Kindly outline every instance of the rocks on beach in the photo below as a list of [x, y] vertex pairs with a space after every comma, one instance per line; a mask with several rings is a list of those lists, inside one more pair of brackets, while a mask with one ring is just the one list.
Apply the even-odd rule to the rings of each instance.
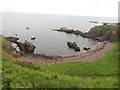
[[17, 41], [20, 39], [16, 37], [6, 37], [7, 40], [13, 43], [17, 44], [17, 45], [21, 51], [23, 51], [25, 53], [33, 53], [36, 47], [30, 42], [29, 43], [26, 39], [24, 43]]

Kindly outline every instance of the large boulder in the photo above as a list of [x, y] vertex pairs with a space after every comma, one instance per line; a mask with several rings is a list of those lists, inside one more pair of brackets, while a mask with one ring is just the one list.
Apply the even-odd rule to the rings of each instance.
[[76, 42], [71, 43], [73, 42], [67, 42], [67, 45], [71, 48], [75, 48], [77, 46]]
[[71, 49], [73, 47], [72, 42], [67, 42], [67, 44]]
[[8, 39], [9, 41], [14, 43], [17, 44], [18, 48], [19, 46], [20, 51], [23, 51], [25, 53], [33, 53], [35, 49], [35, 46], [31, 43], [26, 40], [25, 41], [24, 43], [20, 42], [18, 42], [19, 38], [13, 37], [7, 37], [7, 41]]
[[16, 42], [17, 46], [19, 47], [20, 51], [24, 51], [22, 52], [27, 53], [27, 51], [25, 49], [25, 44], [21, 42]]
[[25, 40], [24, 47], [28, 54], [29, 53], [33, 53], [35, 49], [35, 47], [32, 43], [27, 41], [28, 40]]
[[76, 51], [80, 51], [80, 49], [77, 45], [76, 42], [71, 43], [73, 42], [67, 42], [67, 44], [68, 46]]
[[76, 53], [78, 51], [80, 51], [80, 49], [77, 45], [75, 48]]
[[73, 48], [76, 48], [77, 46], [76, 42], [73, 42], [72, 45]]

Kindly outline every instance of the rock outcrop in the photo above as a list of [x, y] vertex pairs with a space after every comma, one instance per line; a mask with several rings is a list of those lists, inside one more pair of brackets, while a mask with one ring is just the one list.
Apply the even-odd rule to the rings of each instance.
[[117, 30], [118, 26], [116, 25], [104, 25], [100, 26], [96, 26], [92, 28], [91, 29], [86, 35], [85, 33], [86, 37], [87, 37], [91, 38], [95, 40], [102, 41], [107, 41], [114, 42], [116, 40], [117, 36]]
[[90, 29], [90, 31], [83, 33], [82, 31], [71, 29], [64, 28], [62, 29], [57, 29], [54, 31], [58, 31], [67, 33], [72, 34], [79, 35], [85, 38], [88, 38], [99, 41], [109, 41], [114, 42], [116, 40], [118, 29], [118, 25], [117, 24], [113, 24], [107, 25], [109, 24], [103, 24], [105, 25], [97, 26], [96, 26]]
[[29, 53], [33, 53], [36, 47], [30, 42], [29, 42], [26, 40], [25, 39], [24, 47], [28, 54]]
[[9, 40], [11, 42], [16, 43], [14, 44], [18, 44], [17, 45], [21, 51], [23, 51], [25, 53], [33, 53], [36, 47], [31, 43], [26, 40], [25, 41], [24, 43], [20, 42], [18, 42], [19, 38], [13, 37], [6, 37], [8, 41]]
[[18, 42], [19, 38], [15, 37], [6, 37], [7, 40], [14, 43]]
[[90, 50], [90, 48], [85, 47], [82, 49], [86, 50]]
[[37, 37], [32, 37], [31, 40], [35, 40], [36, 38]]
[[108, 30], [102, 38], [103, 41], [108, 41], [112, 42], [116, 40], [116, 34], [117, 36], [116, 31], [110, 30], [109, 31]]
[[84, 36], [84, 33], [82, 31], [71, 29], [63, 28], [59, 28], [61, 29], [54, 29], [54, 31], [65, 32], [66, 33], [78, 35]]
[[76, 51], [80, 51], [80, 49], [77, 45], [76, 42], [71, 43], [73, 42], [67, 42], [67, 44], [68, 46]]

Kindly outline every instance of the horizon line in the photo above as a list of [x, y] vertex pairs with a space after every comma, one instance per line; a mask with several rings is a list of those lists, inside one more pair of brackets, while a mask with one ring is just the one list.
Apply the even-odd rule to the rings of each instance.
[[99, 17], [104, 18], [114, 18], [118, 19], [118, 17], [114, 16], [111, 17], [107, 16], [99, 16], [89, 15], [85, 15], [75, 14], [71, 14], [57, 13], [51, 13], [43, 12], [45, 13], [41, 12], [31, 12], [17, 11], [0, 11], [0, 13], [19, 13], [32, 14], [44, 14], [48, 15], [46, 14], [51, 15], [64, 15], [68, 16], [66, 15], [71, 16], [79, 16], [92, 17], [97, 17], [101, 18]]

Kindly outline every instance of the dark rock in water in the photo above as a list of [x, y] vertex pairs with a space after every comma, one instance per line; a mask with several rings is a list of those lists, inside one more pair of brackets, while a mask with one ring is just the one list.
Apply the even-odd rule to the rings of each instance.
[[78, 30], [74, 30], [73, 33], [74, 34], [83, 36], [85, 34], [83, 32]]
[[67, 42], [67, 44], [71, 49], [72, 47], [72, 42]]
[[69, 30], [65, 30], [64, 32], [69, 33], [73, 33], [73, 29]]
[[36, 38], [37, 37], [32, 37], [31, 40], [35, 40]]
[[73, 43], [71, 42], [67, 42], [67, 44], [70, 48], [74, 48], [78, 45], [74, 42]]
[[35, 49], [35, 46], [31, 43], [26, 40], [25, 41], [24, 43], [20, 42], [15, 43], [17, 44], [17, 45], [20, 49], [22, 51], [25, 53], [33, 53]]
[[25, 39], [24, 47], [28, 54], [29, 53], [33, 53], [35, 49], [35, 46], [31, 43], [26, 40]]
[[90, 48], [85, 47], [82, 49], [86, 50], [90, 50]]
[[26, 29], [31, 29], [28, 27], [26, 27]]
[[94, 21], [88, 21], [91, 23], [98, 23], [100, 22]]
[[67, 30], [67, 28], [66, 27], [62, 27], [62, 28], [59, 29], [61, 30]]
[[77, 45], [75, 48], [75, 51], [80, 51], [80, 49]]
[[6, 37], [7, 40], [11, 42], [16, 43], [19, 39], [20, 38], [14, 37]]
[[24, 51], [22, 52], [27, 53], [27, 51], [25, 49], [25, 44], [21, 42], [16, 42], [17, 46], [19, 47], [20, 51]]
[[18, 36], [16, 33], [15, 36]]
[[80, 51], [80, 49], [77, 45], [76, 42], [71, 43], [73, 42], [67, 42], [67, 45], [71, 48], [72, 48], [76, 51]]
[[53, 29], [54, 31], [58, 31], [68, 33], [72, 34], [79, 35], [83, 36], [85, 34], [81, 31], [72, 29], [68, 29], [64, 27], [63, 28], [57, 29]]
[[73, 48], [77, 47], [77, 46], [76, 42], [73, 42]]

